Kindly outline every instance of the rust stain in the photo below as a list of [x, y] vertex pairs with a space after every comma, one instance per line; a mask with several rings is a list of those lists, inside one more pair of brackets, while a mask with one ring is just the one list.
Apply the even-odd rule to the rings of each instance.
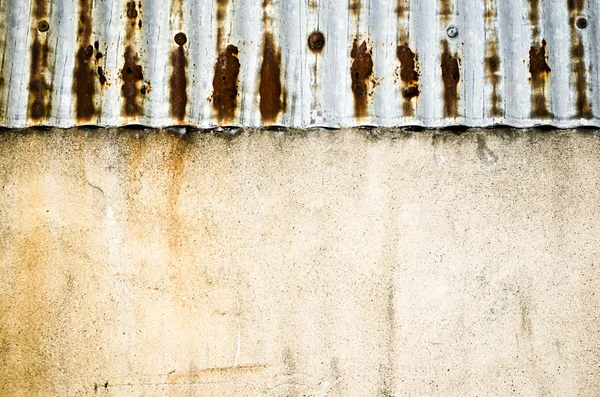
[[216, 41], [217, 45], [217, 53], [221, 53], [223, 49], [223, 37], [224, 25], [227, 13], [228, 0], [216, 0], [217, 6], [216, 16], [217, 22], [217, 37]]
[[129, 19], [133, 21], [132, 26], [135, 26], [135, 21], [138, 17], [138, 13], [136, 3], [135, 1], [128, 1], [126, 5], [127, 11], [126, 9], [126, 14]]
[[534, 40], [537, 40], [539, 36], [539, 0], [528, 0], [530, 9], [529, 15], [529, 19], [532, 26], [532, 35]]
[[[498, 41], [496, 35], [494, 23], [497, 16], [494, 0], [486, 0], [484, 15], [486, 22], [486, 55], [485, 59], [486, 77], [492, 87], [492, 91], [490, 97], [490, 116], [495, 117], [500, 117], [503, 115], [502, 98], [499, 87], [501, 77], [500, 72], [501, 61], [498, 52]], [[488, 33], [490, 36], [488, 39]]]
[[531, 46], [529, 53], [529, 71], [531, 76], [530, 80], [532, 88], [532, 117], [537, 118], [547, 118], [551, 117], [551, 113], [548, 108], [545, 93], [547, 80], [548, 80], [551, 70], [547, 63], [546, 56], [546, 41], [542, 40], [541, 46]]
[[403, 114], [406, 116], [414, 116], [414, 110], [412, 100], [420, 94], [419, 85], [419, 76], [417, 69], [418, 60], [417, 56], [410, 48], [407, 43], [397, 47], [397, 57], [400, 63], [400, 77], [403, 84], [402, 92], [403, 102]]
[[370, 52], [365, 41], [359, 46], [355, 38], [351, 52], [351, 57], [353, 60], [350, 70], [351, 80], [351, 87], [354, 98], [354, 113], [356, 117], [363, 117], [367, 115], [368, 105], [369, 86], [369, 81], [372, 75], [373, 63]]
[[[240, 65], [238, 57], [238, 48], [233, 45], [228, 45], [226, 49], [219, 56], [215, 65], [215, 69], [213, 81], [213, 105], [217, 120], [221, 123], [233, 120], [237, 104], [237, 96], [238, 92], [237, 88]], [[261, 73], [261, 82], [262, 80], [262, 71]], [[262, 93], [261, 95], [261, 104], [262, 102]]]
[[439, 14], [440, 20], [444, 23], [445, 23], [449, 22], [454, 13], [453, 10], [453, 4], [452, 0], [439, 0]]
[[443, 51], [441, 57], [441, 66], [443, 85], [443, 90], [444, 112], [445, 117], [458, 117], [458, 102], [459, 98], [458, 93], [458, 85], [460, 81], [460, 76], [459, 59], [456, 53], [453, 54], [450, 52], [448, 40], [444, 40], [442, 43]]
[[[34, 37], [31, 48], [29, 91], [28, 112], [30, 118], [36, 121], [49, 116], [51, 109], [50, 85], [46, 79], [46, 74], [48, 67], [49, 52], [48, 37], [49, 31], [42, 33], [34, 28], [33, 31]], [[36, 19], [47, 18], [47, 0], [35, 0], [32, 11], [33, 15]]]
[[357, 16], [360, 14], [361, 4], [361, 0], [350, 0], [349, 3], [348, 8], [351, 13], [355, 16]]
[[94, 103], [95, 87], [94, 83], [93, 58], [94, 48], [91, 44], [92, 23], [91, 18], [92, 9], [91, 8], [90, 0], [79, 0], [78, 40], [80, 45], [76, 55], [73, 77], [73, 92], [75, 96], [76, 108], [76, 118], [80, 121], [88, 121], [93, 117], [96, 112]]
[[138, 64], [138, 58], [131, 46], [127, 46], [124, 55], [124, 65], [121, 71], [121, 76], [123, 83], [121, 93], [124, 99], [125, 99], [124, 108], [125, 115], [129, 117], [140, 115], [141, 109], [138, 99], [140, 92], [138, 87], [143, 79], [143, 75], [142, 66]]
[[187, 80], [186, 73], [187, 61], [183, 46], [181, 45], [172, 51], [171, 58], [172, 73], [170, 79], [170, 97], [171, 115], [179, 121], [183, 121], [186, 113], [187, 99]]
[[283, 108], [281, 76], [281, 55], [274, 42], [273, 34], [269, 33], [265, 33], [263, 37], [263, 54], [260, 72], [260, 81], [259, 86], [261, 119], [266, 123], [272, 123], [276, 121], [279, 114]]
[[405, 15], [409, 10], [409, 0], [397, 0], [396, 3], [395, 13], [396, 13], [398, 19], [401, 19], [405, 17]]
[[500, 68], [500, 58], [497, 53], [496, 43], [491, 41], [488, 45], [487, 55], [485, 59], [486, 73], [487, 78], [492, 86], [492, 91], [490, 99], [491, 103], [490, 110], [490, 115], [494, 117], [499, 117], [503, 115], [502, 104], [502, 97], [499, 91], [500, 76], [499, 72]]
[[570, 14], [569, 19], [571, 38], [571, 59], [572, 71], [574, 78], [574, 85], [576, 100], [575, 99], [576, 118], [591, 118], [593, 115], [592, 108], [588, 98], [587, 91], [588, 86], [587, 81], [587, 73], [585, 59], [585, 50], [581, 34], [577, 29], [576, 21], [579, 15], [584, 9], [584, 0], [568, 0], [568, 6]]

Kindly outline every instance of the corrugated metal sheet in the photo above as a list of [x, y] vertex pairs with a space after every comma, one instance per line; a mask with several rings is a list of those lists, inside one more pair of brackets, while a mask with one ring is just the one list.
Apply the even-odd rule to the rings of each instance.
[[371, 125], [382, 126], [417, 125], [435, 127], [459, 125], [480, 126], [499, 124], [518, 126], [549, 124], [561, 127], [600, 125], [599, 55], [600, 30], [597, 23], [600, 5], [597, 0], [401, 0], [386, 1], [284, 0], [29, 0], [1, 0], [0, 125], [9, 127], [94, 125], [111, 126], [138, 124], [158, 127], [179, 124], [207, 127], [222, 125], [260, 126], [269, 124], [298, 127]]

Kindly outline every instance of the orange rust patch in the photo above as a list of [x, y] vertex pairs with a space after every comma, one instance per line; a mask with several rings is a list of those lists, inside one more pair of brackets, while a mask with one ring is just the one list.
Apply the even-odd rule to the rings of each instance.
[[397, 57], [400, 63], [400, 77], [403, 84], [402, 92], [403, 102], [403, 112], [405, 116], [412, 116], [414, 113], [414, 109], [411, 100], [420, 94], [419, 87], [419, 75], [417, 71], [417, 56], [410, 48], [407, 43], [397, 47]]
[[142, 66], [137, 63], [138, 59], [131, 46], [127, 46], [124, 55], [124, 65], [121, 71], [121, 76], [123, 83], [121, 92], [124, 99], [125, 99], [124, 108], [125, 115], [129, 117], [139, 115], [141, 112], [141, 107], [138, 102], [139, 92], [138, 86], [143, 79], [143, 75]]
[[546, 118], [551, 117], [551, 113], [548, 108], [545, 92], [546, 88], [546, 84], [551, 70], [547, 63], [546, 56], [546, 41], [542, 40], [541, 46], [531, 46], [529, 53], [529, 70], [531, 77], [530, 81], [532, 89], [532, 117], [537, 118]]
[[263, 122], [267, 123], [271, 123], [275, 122], [283, 107], [282, 94], [283, 93], [281, 81], [281, 54], [275, 45], [272, 33], [265, 33], [263, 37], [263, 57], [260, 72], [259, 95], [260, 93], [260, 111]]
[[172, 73], [170, 79], [170, 98], [171, 116], [179, 121], [183, 121], [186, 113], [187, 99], [187, 79], [186, 74], [187, 60], [185, 55], [183, 46], [179, 46], [172, 51], [171, 58]]
[[441, 66], [443, 85], [443, 90], [444, 112], [445, 117], [458, 117], [458, 85], [460, 81], [460, 76], [459, 59], [457, 55], [450, 52], [448, 41], [444, 40], [442, 45], [443, 47], [443, 51], [441, 57]]
[[237, 88], [240, 63], [237, 56], [238, 52], [238, 48], [233, 45], [228, 45], [224, 52], [220, 54], [215, 65], [215, 69], [213, 81], [213, 106], [215, 111], [216, 117], [219, 122], [225, 122], [233, 120], [237, 104], [237, 96], [238, 92]]
[[351, 57], [353, 60], [350, 70], [351, 80], [351, 87], [354, 98], [354, 113], [356, 117], [363, 117], [367, 115], [367, 109], [369, 89], [368, 84], [372, 74], [373, 64], [370, 52], [365, 40], [359, 47], [355, 38], [351, 52]]

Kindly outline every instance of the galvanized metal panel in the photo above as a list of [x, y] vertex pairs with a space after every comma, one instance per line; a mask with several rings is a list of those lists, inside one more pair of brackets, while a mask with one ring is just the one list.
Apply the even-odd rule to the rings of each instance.
[[109, 126], [139, 124], [157, 127], [182, 124], [200, 127], [277, 125], [296, 127], [322, 126], [335, 127], [362, 125], [385, 126], [486, 126], [498, 124], [522, 127], [545, 124], [561, 127], [600, 126], [599, 57], [600, 30], [597, 24], [600, 2], [593, 0], [378, 0], [306, 0], [295, 2], [284, 0], [59, 0], [0, 0], [0, 125], [5, 127], [94, 125]]

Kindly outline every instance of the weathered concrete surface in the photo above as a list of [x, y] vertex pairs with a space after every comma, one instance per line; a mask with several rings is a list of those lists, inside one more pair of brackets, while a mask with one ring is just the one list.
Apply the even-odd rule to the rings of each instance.
[[23, 396], [595, 396], [600, 395], [600, 139], [591, 132], [470, 132], [462, 134], [385, 132], [375, 137], [366, 131], [246, 132], [234, 138], [197, 133], [181, 138], [166, 132], [76, 130], [4, 133], [0, 134], [0, 396]]

